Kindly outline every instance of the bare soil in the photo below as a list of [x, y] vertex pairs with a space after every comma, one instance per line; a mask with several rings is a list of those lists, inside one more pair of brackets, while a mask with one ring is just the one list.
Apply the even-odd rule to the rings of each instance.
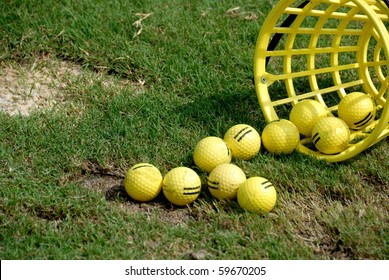
[[0, 110], [11, 115], [21, 114], [27, 116], [34, 110], [48, 108], [57, 103], [62, 101], [69, 80], [74, 79], [81, 75], [82, 71], [80, 66], [74, 63], [56, 60], [46, 57], [40, 57], [31, 62], [22, 63], [18, 64], [14, 62], [4, 62], [0, 63]]

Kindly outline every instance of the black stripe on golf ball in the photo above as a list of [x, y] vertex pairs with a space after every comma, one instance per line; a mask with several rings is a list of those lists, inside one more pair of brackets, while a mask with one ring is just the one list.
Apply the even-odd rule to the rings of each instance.
[[319, 133], [317, 132], [312, 138], [314, 145], [316, 145], [316, 144], [320, 139]]
[[134, 168], [131, 170], [135, 170], [141, 168], [148, 167], [152, 167], [152, 165], [148, 164], [143, 164], [145, 165], [141, 165]]
[[219, 182], [209, 181], [208, 182], [208, 187], [212, 189], [219, 189], [218, 185], [219, 187]]
[[238, 139], [238, 143], [239, 142], [248, 134], [252, 132], [252, 130], [250, 130], [246, 132]]
[[373, 117], [373, 114], [370, 112], [369, 112], [366, 117], [359, 121], [354, 123], [355, 126], [357, 127], [361, 127], [368, 123]]
[[[196, 186], [198, 187], [188, 188], [184, 188], [184, 192], [183, 192], [184, 195], [188, 195], [199, 194], [201, 190], [201, 186]], [[185, 192], [186, 191], [191, 191], [189, 192]]]
[[252, 131], [253, 130], [245, 131], [251, 127], [246, 126], [248, 127], [245, 127], [238, 132], [234, 137], [234, 139], [235, 139], [239, 142], [248, 134], [252, 132]]
[[266, 189], [274, 186], [272, 184], [270, 181], [265, 181], [261, 183], [264, 188]]

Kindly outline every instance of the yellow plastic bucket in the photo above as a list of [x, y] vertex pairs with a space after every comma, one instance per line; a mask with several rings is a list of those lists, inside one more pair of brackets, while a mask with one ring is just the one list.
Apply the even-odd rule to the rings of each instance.
[[348, 94], [355, 91], [361, 91], [373, 98], [377, 107], [377, 114], [374, 122], [362, 130], [357, 131], [351, 130], [350, 143], [346, 149], [338, 154], [330, 155], [320, 153], [313, 146], [309, 137], [301, 138], [297, 151], [331, 162], [339, 162], [353, 157], [389, 135], [389, 101], [387, 103], [389, 87], [389, 0], [280, 0], [271, 11], [265, 20], [258, 36], [254, 58], [254, 71], [255, 89], [262, 112], [267, 122], [287, 118], [292, 107], [304, 99], [315, 99], [324, 105], [332, 115], [337, 116], [338, 102]]

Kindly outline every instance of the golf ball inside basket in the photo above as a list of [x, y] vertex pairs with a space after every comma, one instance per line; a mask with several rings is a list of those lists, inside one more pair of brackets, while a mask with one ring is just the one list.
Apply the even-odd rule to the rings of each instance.
[[338, 107], [338, 117], [344, 120], [349, 127], [354, 130], [358, 130], [364, 128], [374, 120], [376, 112], [376, 108], [372, 99], [368, 95], [361, 92], [354, 92], [347, 95], [339, 102]]
[[151, 164], [147, 163], [140, 163], [131, 167], [127, 172], [124, 181], [124, 186], [126, 191], [130, 197], [138, 201], [144, 202], [149, 201], [155, 198], [159, 194], [161, 190], [163, 177], [160, 171], [156, 167]]
[[237, 193], [237, 200], [239, 205], [244, 209], [248, 211], [257, 212], [263, 212], [267, 213], [271, 211], [274, 207], [277, 199], [277, 194], [276, 190], [270, 181], [265, 178], [261, 177], [250, 177], [243, 183], [240, 186]]
[[231, 149], [232, 157], [239, 159], [248, 160], [252, 158], [257, 155], [260, 149], [261, 145], [261, 139], [259, 133], [252, 127], [248, 125], [244, 124], [239, 124], [232, 127], [226, 132], [224, 136], [224, 140], [227, 144], [230, 149]]
[[307, 99], [301, 101], [294, 105], [290, 113], [289, 120], [295, 124], [301, 134], [307, 137], [311, 137], [312, 130], [317, 121], [322, 118], [328, 116], [328, 112], [324, 105], [317, 101], [312, 99]]
[[168, 172], [163, 179], [162, 190], [166, 198], [172, 203], [179, 206], [183, 206], [191, 203], [196, 200], [199, 195], [201, 191], [201, 182], [200, 178], [197, 173], [193, 170], [187, 167], [176, 167]]
[[280, 119], [269, 123], [266, 125], [262, 132], [262, 137], [261, 137], [263, 145], [269, 153], [280, 154], [289, 154], [293, 152], [297, 147], [299, 143], [300, 137], [299, 131], [295, 125], [290, 121], [284, 119]]
[[225, 199], [235, 199], [237, 194], [238, 188], [246, 179], [245, 173], [243, 172], [241, 168], [233, 164], [221, 164], [212, 170], [208, 177], [207, 181], [209, 190], [212, 196], [220, 200]]
[[223, 163], [230, 163], [232, 158], [231, 152], [228, 146], [224, 140], [218, 137], [210, 136], [202, 139], [198, 142], [194, 150], [193, 154], [193, 158], [194, 162], [199, 168], [208, 173], [212, 171], [215, 167]]
[[347, 125], [344, 121], [339, 118], [333, 117], [326, 117], [319, 120], [314, 127], [312, 133], [312, 141], [316, 148], [321, 152], [325, 154], [335, 154], [340, 152], [346, 149], [349, 143], [350, 137], [350, 133], [349, 129]]

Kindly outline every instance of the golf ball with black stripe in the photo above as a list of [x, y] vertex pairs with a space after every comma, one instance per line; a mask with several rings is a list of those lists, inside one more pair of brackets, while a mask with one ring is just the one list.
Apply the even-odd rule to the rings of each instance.
[[338, 117], [344, 120], [349, 127], [354, 130], [359, 130], [364, 128], [368, 125], [375, 119], [376, 109], [373, 101], [368, 95], [361, 92], [352, 92], [344, 97], [338, 104]]
[[239, 187], [246, 179], [245, 173], [243, 172], [241, 168], [236, 165], [232, 164], [221, 164], [212, 170], [207, 179], [208, 188], [212, 196], [220, 200], [225, 199], [236, 199], [237, 191]]
[[201, 191], [201, 180], [197, 173], [193, 170], [187, 167], [176, 167], [168, 172], [165, 176], [163, 180], [162, 189], [165, 196], [170, 202], [174, 204], [179, 206], [183, 206], [191, 203], [196, 200], [199, 195]]
[[261, 177], [255, 176], [257, 177], [250, 177], [243, 183], [240, 186], [237, 193], [237, 200], [239, 205], [244, 209], [248, 211], [255, 212], [263, 212], [267, 213], [271, 211], [274, 207], [277, 199], [277, 194], [276, 190], [273, 185], [268, 179]]
[[261, 145], [261, 139], [258, 131], [251, 126], [244, 124], [238, 124], [228, 129], [224, 136], [224, 140], [227, 144], [231, 150], [232, 157], [239, 159], [248, 160], [252, 158], [257, 155], [260, 149]]
[[140, 163], [131, 167], [127, 172], [124, 181], [124, 185], [125, 189], [129, 196], [138, 201], [144, 202], [149, 201], [155, 198], [159, 194], [161, 190], [163, 177], [160, 171], [156, 167], [151, 164], [147, 163]]
[[319, 120], [314, 127], [312, 131], [312, 141], [314, 145], [321, 153], [328, 154], [335, 154], [340, 152], [346, 149], [349, 143], [350, 137], [350, 132], [348, 127], [346, 123], [342, 119], [334, 117], [326, 117]]

